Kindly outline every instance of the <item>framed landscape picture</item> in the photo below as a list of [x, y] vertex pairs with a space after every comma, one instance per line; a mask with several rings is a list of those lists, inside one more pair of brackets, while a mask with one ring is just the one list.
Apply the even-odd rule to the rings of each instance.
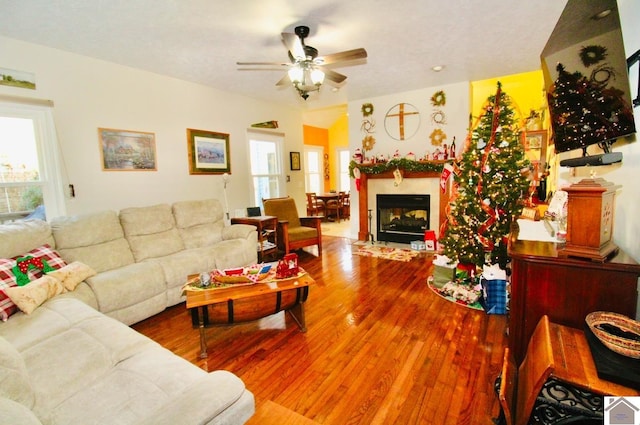
[[157, 171], [155, 133], [105, 128], [99, 128], [98, 131], [103, 171]]
[[187, 129], [187, 136], [189, 163], [189, 174], [217, 174], [230, 173], [230, 149], [229, 134], [215, 132], [202, 130]]

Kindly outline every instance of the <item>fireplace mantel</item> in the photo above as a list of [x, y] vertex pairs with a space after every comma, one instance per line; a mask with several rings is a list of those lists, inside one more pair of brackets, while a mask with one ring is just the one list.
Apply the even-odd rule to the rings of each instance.
[[[368, 224], [368, 199], [369, 195], [368, 184], [368, 180], [373, 179], [394, 179], [393, 171], [388, 171], [380, 173], [366, 173], [361, 170], [360, 181], [360, 188], [358, 193], [359, 207], [358, 215], [359, 223], [358, 239], [362, 241], [366, 241], [369, 233]], [[439, 213], [439, 223], [444, 223], [446, 219], [446, 208], [450, 197], [451, 185], [451, 178], [445, 187], [445, 192], [440, 192]], [[440, 179], [442, 173], [438, 171], [411, 171], [400, 169], [402, 174], [403, 179], [416, 178], [435, 178]]]

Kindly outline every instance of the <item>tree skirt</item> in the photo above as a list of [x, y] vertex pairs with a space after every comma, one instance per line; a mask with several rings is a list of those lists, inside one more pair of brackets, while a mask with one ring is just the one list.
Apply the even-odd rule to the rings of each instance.
[[472, 309], [485, 311], [479, 301], [480, 297], [480, 290], [466, 285], [462, 285], [452, 282], [450, 282], [441, 288], [438, 288], [433, 285], [433, 278], [431, 275], [427, 280], [427, 284], [432, 291], [441, 297], [447, 300]]
[[387, 247], [383, 246], [365, 245], [359, 248], [354, 254], [362, 256], [373, 257], [398, 261], [408, 262], [419, 254], [419, 252], [411, 249]]

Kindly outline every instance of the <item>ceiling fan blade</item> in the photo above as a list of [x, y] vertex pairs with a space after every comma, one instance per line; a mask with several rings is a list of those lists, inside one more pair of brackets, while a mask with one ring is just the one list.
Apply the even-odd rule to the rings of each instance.
[[271, 66], [275, 65], [286, 66], [291, 65], [287, 63], [277, 62], [236, 62], [237, 65], [242, 66]]
[[339, 84], [345, 81], [347, 77], [347, 76], [344, 75], [330, 69], [324, 68], [320, 68], [325, 74], [325, 78], [328, 80], [337, 84]]
[[340, 52], [320, 57], [317, 61], [322, 65], [326, 65], [344, 61], [348, 61], [367, 58], [367, 51], [363, 48], [356, 49]]
[[291, 81], [287, 73], [276, 83], [276, 86], [282, 86], [286, 85], [291, 84]]
[[296, 34], [290, 33], [282, 33], [282, 40], [288, 50], [294, 59], [294, 60], [304, 60], [306, 57], [304, 47], [300, 38]]

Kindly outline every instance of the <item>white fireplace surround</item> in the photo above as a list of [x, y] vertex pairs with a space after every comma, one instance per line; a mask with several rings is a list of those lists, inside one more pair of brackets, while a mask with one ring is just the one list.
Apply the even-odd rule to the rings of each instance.
[[430, 230], [434, 230], [438, 236], [440, 226], [445, 216], [445, 208], [449, 198], [449, 193], [451, 186], [451, 179], [447, 182], [445, 194], [440, 189], [440, 172], [410, 172], [402, 170], [403, 179], [397, 186], [392, 172], [386, 172], [379, 174], [368, 174], [362, 173], [360, 191], [352, 192], [351, 197], [352, 202], [351, 209], [351, 230], [359, 240], [367, 240], [369, 225], [368, 210], [371, 210], [371, 224], [374, 229], [372, 233], [376, 239], [375, 227], [377, 215], [376, 210], [376, 194], [430, 194]]
[[369, 180], [369, 189], [367, 209], [371, 209], [372, 217], [371, 221], [373, 228], [374, 239], [376, 236], [376, 226], [377, 220], [376, 197], [377, 194], [426, 194], [430, 195], [430, 215], [429, 219], [430, 225], [430, 230], [435, 230], [438, 234], [439, 224], [439, 219], [438, 215], [440, 194], [439, 179], [431, 178], [413, 178], [409, 179], [405, 179], [396, 187], [393, 179], [375, 179]]

